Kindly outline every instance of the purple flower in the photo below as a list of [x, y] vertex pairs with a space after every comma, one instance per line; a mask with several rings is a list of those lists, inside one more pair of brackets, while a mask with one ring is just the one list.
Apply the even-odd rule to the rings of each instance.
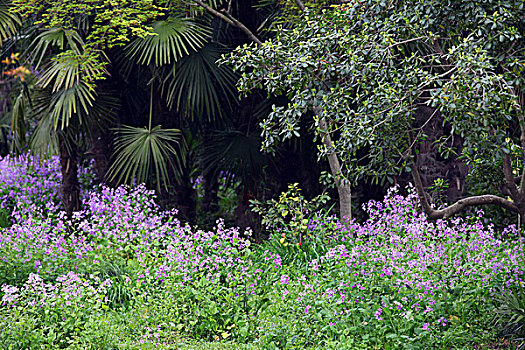
[[305, 308], [304, 313], [308, 313], [311, 308], [310, 304], [309, 306], [308, 304]]
[[281, 284], [284, 285], [288, 285], [289, 283], [289, 276], [287, 275], [282, 275], [280, 281]]

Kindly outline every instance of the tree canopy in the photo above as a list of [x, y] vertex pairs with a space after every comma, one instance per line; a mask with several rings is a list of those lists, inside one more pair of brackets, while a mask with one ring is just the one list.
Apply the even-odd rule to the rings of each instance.
[[[525, 135], [523, 131], [525, 70], [524, 5], [522, 1], [486, 1], [482, 3], [458, 1], [413, 1], [397, 2], [373, 1], [354, 1], [317, 11], [306, 10], [292, 28], [278, 28], [275, 38], [259, 46], [242, 46], [227, 58], [242, 75], [239, 90], [246, 92], [262, 88], [270, 95], [286, 95], [290, 102], [275, 108], [261, 124], [264, 139], [263, 148], [271, 151], [276, 143], [302, 134], [301, 120], [311, 115], [310, 131], [321, 138], [328, 132], [333, 140], [333, 150], [321, 144], [319, 152], [320, 157], [335, 153], [342, 162], [341, 174], [354, 184], [362, 177], [373, 177], [376, 181], [387, 179], [404, 171], [412, 171], [417, 186], [417, 164], [418, 145], [428, 137], [422, 129], [432, 119], [442, 115], [443, 123], [450, 126], [450, 132], [435, 143], [445, 157], [458, 152], [473, 173], [480, 167], [497, 166], [511, 200], [500, 197], [485, 197], [472, 200], [472, 204], [492, 203], [524, 213], [524, 186], [517, 187], [513, 178], [515, 174], [522, 173]], [[415, 113], [423, 106], [431, 107], [432, 111], [422, 123], [416, 124]], [[456, 210], [435, 212], [427, 203], [426, 210], [434, 216], [451, 216]], [[455, 137], [462, 138], [463, 147], [458, 149], [449, 141]], [[319, 122], [327, 120], [327, 131]]]

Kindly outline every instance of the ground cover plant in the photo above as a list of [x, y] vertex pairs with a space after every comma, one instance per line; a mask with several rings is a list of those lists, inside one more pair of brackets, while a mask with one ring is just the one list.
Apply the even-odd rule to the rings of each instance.
[[0, 161], [0, 176], [4, 203], [23, 199], [25, 205], [10, 206], [12, 220], [0, 232], [0, 347], [6, 349], [69, 349], [234, 348], [289, 349], [317, 348], [328, 349], [472, 349], [497, 341], [499, 327], [494, 326], [495, 311], [501, 310], [500, 295], [522, 298], [516, 291], [523, 287], [524, 251], [517, 241], [517, 228], [509, 227], [502, 233], [496, 233], [480, 214], [464, 219], [430, 221], [420, 212], [415, 195], [402, 196], [392, 189], [384, 201], [367, 203], [368, 221], [344, 226], [336, 218], [321, 212], [305, 214], [298, 225], [293, 217], [270, 226], [271, 238], [259, 246], [250, 242], [250, 232], [228, 227], [220, 219], [213, 230], [203, 230], [178, 221], [176, 210], [163, 210], [155, 203], [155, 193], [142, 186], [92, 189], [86, 192], [83, 207], [70, 221], [63, 215], [46, 215], [47, 199], [41, 194], [19, 195], [44, 190], [44, 176], [34, 181], [9, 182], [14, 164], [24, 170], [28, 163], [40, 173], [52, 163], [30, 163], [10, 158]]

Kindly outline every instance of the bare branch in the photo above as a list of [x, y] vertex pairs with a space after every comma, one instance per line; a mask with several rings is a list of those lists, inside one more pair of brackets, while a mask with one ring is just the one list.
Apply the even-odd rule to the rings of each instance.
[[207, 5], [201, 1], [199, 0], [194, 0], [194, 3], [200, 6], [210, 13], [211, 14], [219, 18], [220, 18], [228, 23], [233, 26], [235, 26], [235, 23], [225, 16], [220, 12]]
[[225, 21], [231, 25], [237, 27], [247, 35], [249, 39], [259, 45], [262, 45], [262, 43], [252, 31], [251, 31], [243, 24], [224, 10], [220, 11], [220, 12], [207, 5], [200, 0], [193, 0], [193, 2], [203, 8], [208, 12], [213, 15]]
[[242, 31], [254, 42], [259, 45], [263, 44], [253, 32], [252, 32], [243, 24], [224, 10], [221, 11], [222, 15], [223, 14], [233, 22], [235, 26], [236, 26]]
[[[523, 155], [523, 160], [525, 160], [525, 109], [524, 111], [525, 105], [525, 94], [519, 94], [519, 91], [517, 91], [518, 99], [518, 103], [521, 107], [521, 111], [517, 111], [519, 126], [520, 124], [520, 139]], [[525, 168], [522, 172], [520, 187], [520, 192], [525, 195]]]
[[418, 41], [423, 39], [427, 39], [430, 37], [426, 36], [422, 36], [418, 37], [405, 40], [400, 42], [394, 43], [386, 47], [385, 46], [385, 50], [391, 48], [395, 46], [397, 46], [412, 42], [414, 41]]
[[410, 132], [409, 133], [410, 145], [408, 149], [409, 153], [415, 146], [418, 139], [424, 131], [423, 130], [425, 127], [431, 120], [440, 110], [436, 108], [432, 114], [425, 122], [421, 127], [415, 130], [419, 129], [418, 133], [416, 138], [413, 137], [413, 133], [412, 129], [409, 128]]

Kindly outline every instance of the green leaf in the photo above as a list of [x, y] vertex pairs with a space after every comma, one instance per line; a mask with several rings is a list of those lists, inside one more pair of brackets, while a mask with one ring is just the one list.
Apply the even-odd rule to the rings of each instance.
[[126, 126], [125, 125], [120, 128], [118, 137], [116, 138], [114, 155], [115, 159], [108, 172], [108, 180], [129, 183], [135, 180], [139, 182], [148, 182], [152, 174], [155, 178], [159, 190], [162, 184], [166, 189], [170, 182], [170, 178], [169, 167], [174, 173], [177, 180], [180, 180], [180, 174], [184, 163], [185, 151], [185, 144], [179, 129], [162, 129], [160, 125], [149, 130], [145, 128]]
[[2, 45], [2, 41], [12, 36], [16, 33], [17, 29], [21, 22], [17, 15], [14, 14], [10, 11], [9, 6], [7, 1], [1, 1], [0, 4], [0, 46]]
[[127, 55], [133, 59], [139, 64], [148, 65], [154, 62], [155, 66], [160, 66], [172, 63], [193, 51], [195, 51], [202, 47], [206, 41], [206, 37], [208, 34], [208, 29], [190, 20], [173, 17], [163, 21], [155, 22], [152, 26], [150, 35], [143, 38], [136, 38], [126, 49]]
[[165, 81], [164, 88], [169, 106], [174, 108], [193, 119], [206, 117], [210, 120], [223, 116], [225, 110], [231, 110], [237, 99], [236, 85], [237, 77], [228, 66], [219, 66], [216, 62], [226, 50], [215, 44], [207, 44], [200, 49], [191, 52], [174, 65], [171, 73]]

